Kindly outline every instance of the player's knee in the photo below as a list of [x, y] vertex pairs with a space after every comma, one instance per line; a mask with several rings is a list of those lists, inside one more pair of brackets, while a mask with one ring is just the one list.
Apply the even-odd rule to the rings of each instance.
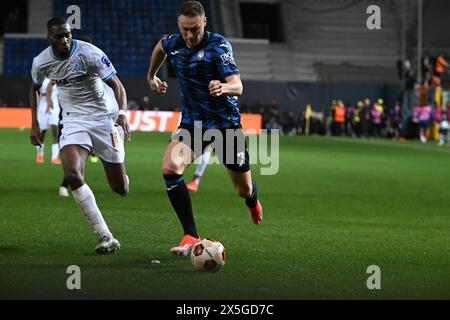
[[83, 185], [84, 184], [84, 180], [82, 175], [80, 172], [73, 170], [75, 171], [68, 171], [64, 173], [64, 177], [67, 182], [68, 182], [72, 189], [75, 189]]
[[168, 164], [163, 163], [162, 168], [162, 174], [165, 175], [182, 174], [182, 173], [179, 167], [172, 163], [166, 163]]
[[237, 195], [242, 198], [246, 199], [250, 197], [251, 195], [252, 190], [251, 185], [244, 185], [242, 186], [238, 186], [235, 188], [236, 190]]

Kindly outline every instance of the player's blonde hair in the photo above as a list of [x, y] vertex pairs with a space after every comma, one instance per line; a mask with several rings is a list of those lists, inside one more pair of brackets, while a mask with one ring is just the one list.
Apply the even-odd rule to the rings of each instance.
[[189, 0], [184, 2], [178, 7], [177, 14], [178, 17], [182, 15], [190, 17], [204, 16], [205, 15], [205, 11], [203, 5], [198, 1]]

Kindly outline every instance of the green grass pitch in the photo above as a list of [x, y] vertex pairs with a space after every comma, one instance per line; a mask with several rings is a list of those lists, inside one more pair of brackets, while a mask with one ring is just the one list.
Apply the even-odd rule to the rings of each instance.
[[[450, 148], [439, 148], [431, 144], [423, 146], [415, 142], [403, 142], [322, 138], [282, 137], [280, 145], [280, 172], [273, 176], [260, 176], [258, 165], [253, 168], [264, 210], [263, 224], [257, 227], [251, 223], [243, 200], [236, 196], [224, 167], [217, 165], [208, 166], [198, 193], [192, 196], [199, 234], [222, 241], [230, 258], [218, 274], [195, 273], [189, 258], [170, 257], [169, 249], [181, 239], [181, 228], [168, 200], [160, 170], [161, 159], [169, 134], [135, 133], [132, 142], [127, 145], [127, 167], [131, 182], [131, 194], [126, 198], [121, 198], [110, 191], [100, 164], [88, 164], [87, 181], [95, 193], [99, 206], [111, 229], [122, 244], [122, 250], [113, 255], [97, 256], [93, 254], [97, 238], [72, 199], [57, 197], [57, 189], [62, 177], [61, 167], [49, 164], [49, 143], [46, 149], [46, 164], [35, 164], [35, 149], [29, 143], [29, 130], [0, 129], [0, 298], [64, 298], [229, 299], [450, 299]], [[66, 268], [77, 264], [81, 269], [81, 290], [68, 290]], [[378, 265], [381, 270], [381, 290], [369, 290], [366, 285], [369, 265]], [[194, 168], [189, 168], [185, 176], [186, 181], [191, 177]], [[150, 264], [151, 259], [161, 260], [161, 264]]]

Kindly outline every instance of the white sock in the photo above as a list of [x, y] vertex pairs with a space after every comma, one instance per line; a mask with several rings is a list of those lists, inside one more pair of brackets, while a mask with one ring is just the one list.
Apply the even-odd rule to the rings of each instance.
[[44, 155], [44, 144], [41, 145], [43, 146], [36, 146], [36, 150], [38, 155]]
[[85, 184], [72, 192], [75, 201], [79, 206], [82, 211], [87, 218], [91, 226], [95, 229], [96, 233], [100, 235], [101, 238], [107, 236], [112, 238], [112, 235], [106, 224], [98, 207], [93, 193], [87, 184]]
[[209, 162], [211, 155], [211, 151], [206, 151], [200, 158], [195, 173], [195, 181], [198, 185], [200, 182], [200, 180]]
[[52, 143], [52, 160], [54, 160], [58, 158], [59, 154], [59, 145], [58, 143], [54, 143], [53, 145]]

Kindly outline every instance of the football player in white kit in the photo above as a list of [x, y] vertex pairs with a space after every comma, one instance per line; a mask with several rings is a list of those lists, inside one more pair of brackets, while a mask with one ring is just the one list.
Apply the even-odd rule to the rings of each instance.
[[[101, 238], [101, 242], [96, 246], [95, 251], [99, 254], [114, 252], [120, 248], [120, 242], [113, 237], [96, 203], [94, 195], [84, 179], [86, 162], [90, 153], [94, 152], [102, 161], [108, 181], [113, 191], [123, 196], [127, 195], [129, 190], [129, 182], [126, 174], [124, 161], [125, 155], [122, 134], [128, 142], [131, 138], [126, 114], [127, 102], [125, 89], [116, 75], [115, 69], [105, 54], [94, 45], [78, 40], [73, 40], [70, 27], [64, 17], [53, 17], [47, 22], [48, 38], [51, 45], [34, 58], [32, 69], [33, 83], [30, 94], [32, 114], [32, 126], [30, 140], [33, 145], [41, 145], [41, 131], [38, 124], [36, 110], [37, 102], [36, 98], [39, 88], [46, 77], [55, 82], [58, 88], [58, 96], [62, 112], [62, 130], [59, 143], [64, 175], [70, 185], [74, 199], [94, 229]], [[113, 90], [115, 99], [111, 100], [105, 90], [102, 80]], [[115, 110], [116, 102], [119, 108], [118, 114]]]
[[[40, 91], [40, 95], [38, 109], [38, 120], [39, 126], [42, 132], [41, 136], [42, 142], [44, 141], [46, 132], [50, 127], [53, 137], [51, 162], [54, 164], [59, 164], [61, 163], [58, 157], [59, 153], [58, 138], [58, 131], [59, 115], [60, 109], [57, 94], [57, 90], [54, 82], [47, 78], [43, 82]], [[36, 160], [37, 163], [44, 163], [44, 143], [40, 146], [36, 146], [37, 153]]]

